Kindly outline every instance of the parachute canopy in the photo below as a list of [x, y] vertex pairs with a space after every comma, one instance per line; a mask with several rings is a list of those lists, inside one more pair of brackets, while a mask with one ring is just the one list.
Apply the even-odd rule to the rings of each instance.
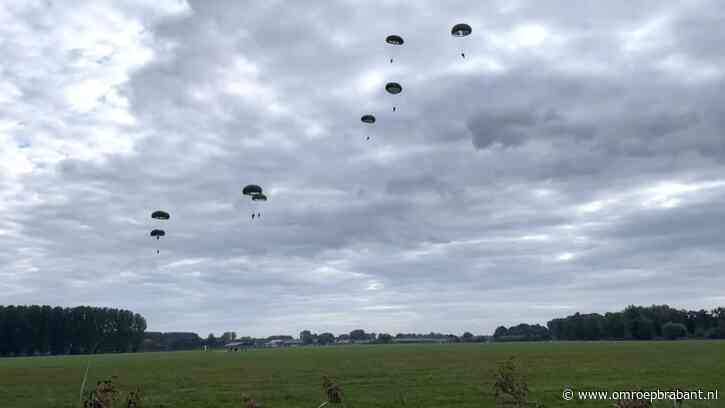
[[367, 114], [361, 117], [361, 121], [365, 123], [372, 124], [376, 122], [376, 119], [374, 115], [370, 114]]
[[398, 83], [394, 82], [390, 82], [385, 85], [385, 90], [391, 94], [398, 94], [402, 92], [402, 86]]
[[243, 195], [253, 195], [262, 194], [263, 192], [262, 188], [260, 186], [256, 185], [248, 185], [244, 187], [242, 191]]
[[464, 37], [469, 35], [472, 33], [472, 29], [470, 25], [464, 23], [460, 23], [453, 26], [452, 31], [451, 29], [451, 34], [456, 37]]
[[170, 218], [170, 214], [167, 212], [161, 210], [157, 210], [152, 213], [151, 216], [152, 219], [163, 220], [167, 220]]
[[386, 37], [386, 43], [393, 45], [400, 45], [404, 44], [404, 41], [402, 37], [398, 35], [390, 35]]
[[267, 201], [268, 199], [266, 195], [262, 193], [251, 196], [252, 197], [252, 201]]
[[156, 237], [158, 239], [161, 237], [165, 236], [165, 230], [155, 229], [150, 232], [150, 236], [152, 237]]

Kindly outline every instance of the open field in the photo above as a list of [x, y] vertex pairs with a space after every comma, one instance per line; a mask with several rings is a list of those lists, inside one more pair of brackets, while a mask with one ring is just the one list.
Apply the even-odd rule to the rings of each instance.
[[[320, 385], [322, 375], [329, 375], [341, 384], [348, 407], [399, 407], [401, 398], [407, 400], [405, 406], [421, 408], [444, 407], [478, 408], [495, 406], [491, 379], [498, 362], [515, 355], [528, 379], [533, 398], [551, 407], [610, 407], [612, 402], [565, 402], [560, 396], [566, 384], [580, 390], [647, 390], [666, 389], [675, 385], [688, 389], [720, 390], [720, 394], [725, 394], [725, 342], [683, 341], [679, 342], [616, 342], [356, 346], [320, 348], [261, 349], [241, 353], [201, 352], [156, 353], [92, 356], [89, 384], [111, 376], [117, 376], [116, 384], [124, 391], [140, 384], [146, 397], [146, 407], [198, 408], [203, 407], [241, 407], [240, 396], [243, 391], [249, 393], [266, 407], [315, 408], [323, 398]], [[0, 359], [0, 408], [15, 408], [77, 407], [79, 386], [88, 357], [84, 356]], [[718, 401], [688, 403], [685, 407], [725, 407], [725, 396]]]

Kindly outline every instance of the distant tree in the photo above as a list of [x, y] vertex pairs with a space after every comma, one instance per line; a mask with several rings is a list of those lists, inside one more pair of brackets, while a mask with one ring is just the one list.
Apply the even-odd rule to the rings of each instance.
[[678, 323], [668, 322], [663, 325], [661, 330], [663, 337], [669, 340], [675, 340], [681, 338], [687, 337], [687, 328], [683, 323]]
[[472, 342], [474, 336], [473, 334], [469, 332], [465, 332], [462, 336], [462, 341], [465, 342]]
[[234, 332], [224, 332], [221, 337], [220, 340], [223, 344], [226, 344], [232, 342], [236, 339], [236, 333]]
[[626, 326], [623, 314], [621, 313], [606, 313], [604, 317], [604, 337], [610, 339], [626, 339]]
[[314, 338], [312, 334], [309, 330], [303, 330], [300, 334], [300, 341], [305, 345], [309, 345], [314, 343]]
[[504, 326], [500, 326], [495, 330], [494, 334], [494, 337], [497, 338], [503, 337], [508, 335], [508, 329]]
[[392, 342], [393, 338], [390, 334], [384, 333], [382, 333], [378, 335], [378, 342], [383, 344], [387, 344]]
[[351, 331], [349, 335], [351, 340], [355, 341], [368, 340], [368, 336], [363, 329], [357, 329], [352, 331]]
[[206, 339], [205, 344], [210, 348], [218, 347], [217, 346], [217, 340], [213, 333], [209, 333], [209, 334]]
[[655, 327], [653, 321], [643, 316], [639, 316], [630, 322], [629, 328], [631, 334], [634, 339], [641, 340], [652, 340], [655, 336]]
[[327, 332], [319, 335], [318, 334], [317, 340], [318, 344], [325, 345], [334, 344], [335, 340], [335, 338], [334, 334]]
[[52, 307], [47, 305], [11, 306], [0, 306], [0, 355], [25, 355], [135, 351], [140, 347], [146, 327], [145, 320], [139, 315], [126, 310], [83, 306], [71, 308]]

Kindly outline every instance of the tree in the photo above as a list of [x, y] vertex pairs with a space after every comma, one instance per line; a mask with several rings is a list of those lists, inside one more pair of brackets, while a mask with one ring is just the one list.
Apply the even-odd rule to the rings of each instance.
[[32, 305], [30, 306], [0, 306], [0, 355], [20, 355], [81, 353], [136, 351], [143, 337], [146, 327], [145, 320], [139, 315], [126, 310], [83, 306], [65, 309], [58, 307]]
[[318, 344], [325, 345], [334, 344], [335, 340], [335, 338], [334, 334], [327, 332], [319, 335], [317, 340]]
[[305, 330], [300, 333], [300, 341], [305, 345], [309, 345], [314, 343], [314, 338], [312, 334], [309, 330]]
[[224, 332], [220, 339], [220, 341], [224, 344], [226, 344], [232, 342], [236, 339], [236, 333], [234, 332]]
[[468, 332], [465, 332], [462, 336], [462, 341], [465, 342], [472, 342], [473, 338], [474, 337], [472, 333]]
[[382, 333], [378, 335], [378, 342], [384, 344], [388, 344], [392, 342], [393, 337], [389, 334], [385, 333]]
[[368, 340], [368, 336], [363, 329], [357, 329], [352, 331], [351, 331], [349, 336], [352, 341], [357, 341]]
[[508, 329], [504, 326], [500, 326], [495, 330], [494, 337], [494, 338], [498, 338], [503, 337], [508, 335]]
[[630, 332], [633, 338], [639, 340], [652, 340], [655, 336], [655, 329], [653, 321], [643, 316], [640, 316], [630, 322]]
[[688, 336], [687, 335], [687, 328], [683, 323], [678, 323], [668, 322], [663, 325], [661, 330], [663, 337], [669, 340], [674, 340]]
[[217, 340], [213, 333], [209, 333], [209, 334], [206, 339], [205, 343], [209, 348], [213, 348], [217, 346]]

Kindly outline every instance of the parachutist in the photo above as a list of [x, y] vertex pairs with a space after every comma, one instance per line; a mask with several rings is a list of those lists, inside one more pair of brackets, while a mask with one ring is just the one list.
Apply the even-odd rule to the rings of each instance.
[[465, 57], [465, 53], [461, 53], [462, 58], [466, 59], [465, 58], [467, 57]]

